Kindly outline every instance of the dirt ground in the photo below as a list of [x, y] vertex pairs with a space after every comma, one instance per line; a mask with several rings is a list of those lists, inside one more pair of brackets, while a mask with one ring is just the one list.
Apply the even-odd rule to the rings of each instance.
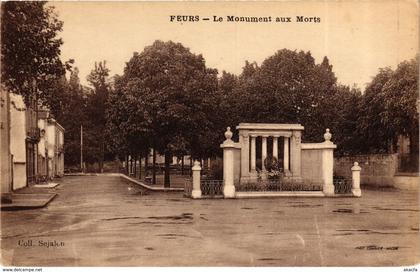
[[282, 198], [260, 199], [212, 199], [194, 200], [183, 197], [182, 193], [147, 193], [131, 185], [120, 177], [110, 176], [74, 176], [56, 180], [62, 183], [54, 190], [59, 194], [47, 207], [40, 209], [1, 212], [1, 260], [3, 265], [24, 266], [407, 266], [419, 263], [419, 212], [417, 192], [390, 190], [382, 191], [364, 190], [362, 198]]

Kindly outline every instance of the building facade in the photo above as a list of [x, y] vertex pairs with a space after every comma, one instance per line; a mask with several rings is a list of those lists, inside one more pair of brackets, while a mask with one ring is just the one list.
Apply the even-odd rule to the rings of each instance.
[[56, 177], [62, 177], [64, 174], [64, 128], [54, 119], [53, 119], [48, 110], [40, 110], [38, 113], [38, 127], [40, 131], [40, 140], [38, 146], [38, 175], [42, 177], [45, 180], [50, 180]]
[[[22, 96], [15, 94], [10, 94], [10, 148], [12, 165], [11, 186], [12, 190], [20, 189], [28, 185], [28, 182], [32, 182], [32, 177], [36, 174], [32, 171], [32, 167], [28, 167], [27, 160], [29, 159], [31, 163], [34, 163], [33, 154], [31, 153], [34, 148], [34, 144], [28, 144], [27, 133], [27, 110], [24, 102]], [[28, 172], [31, 177], [28, 180]]]
[[1, 194], [1, 202], [11, 202], [11, 198], [10, 194], [12, 190], [12, 162], [10, 148], [10, 97], [9, 92], [4, 89], [5, 88], [0, 87], [0, 172]]
[[13, 191], [39, 182], [46, 181], [55, 177], [60, 177], [64, 175], [64, 154], [63, 150], [64, 138], [64, 128], [53, 119], [47, 110], [39, 110], [35, 101], [27, 105], [21, 95], [10, 93], [5, 88], [1, 88], [0, 107], [0, 170], [1, 192], [1, 200], [7, 202], [12, 198], [10, 196]]
[[64, 176], [64, 150], [63, 146], [64, 142], [64, 128], [55, 120], [49, 117], [47, 127], [47, 136], [48, 142], [47, 146], [48, 160], [48, 170], [51, 177], [60, 177]]

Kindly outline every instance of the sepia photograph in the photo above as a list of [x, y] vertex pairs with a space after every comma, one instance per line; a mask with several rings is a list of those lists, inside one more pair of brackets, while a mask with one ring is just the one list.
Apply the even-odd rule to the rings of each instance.
[[358, 270], [385, 267], [400, 271], [414, 272], [420, 269], [419, 234], [419, 2], [414, 0], [285, 1], [1, 1], [0, 166], [1, 201], [0, 224], [0, 265], [3, 271], [55, 271], [63, 268], [106, 269], [204, 267], [293, 269], [338, 267]]

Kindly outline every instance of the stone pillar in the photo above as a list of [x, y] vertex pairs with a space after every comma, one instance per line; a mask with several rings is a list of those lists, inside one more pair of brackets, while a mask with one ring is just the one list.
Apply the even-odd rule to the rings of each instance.
[[251, 141], [250, 145], [251, 149], [251, 159], [250, 157], [251, 162], [251, 166], [250, 177], [251, 181], [256, 181], [257, 177], [256, 166], [256, 135], [250, 135]]
[[240, 134], [241, 154], [241, 182], [248, 182], [250, 174], [249, 173], [249, 136], [247, 131], [241, 131]]
[[202, 193], [201, 190], [200, 184], [201, 174], [201, 169], [199, 161], [195, 160], [192, 169], [193, 188], [192, 189], [192, 198], [201, 198]]
[[301, 177], [301, 131], [293, 131], [291, 139], [290, 152], [290, 166], [292, 174], [293, 179], [298, 180], [300, 181]]
[[278, 158], [278, 136], [273, 136], [273, 151], [272, 156], [276, 158], [277, 160]]
[[251, 172], [257, 171], [256, 170], [256, 137], [255, 135], [251, 135], [251, 167]]
[[326, 128], [326, 134], [325, 132], [324, 137], [325, 141], [321, 144], [325, 145], [322, 151], [322, 168], [323, 188], [323, 192], [326, 196], [330, 196], [334, 195], [333, 172], [333, 163], [334, 165], [333, 150], [337, 147], [329, 140], [331, 139], [331, 135], [328, 128], [327, 130]]
[[265, 167], [264, 163], [266, 158], [267, 158], [267, 137], [269, 136], [263, 135], [262, 138], [262, 159], [261, 157], [262, 163], [262, 170], [264, 171], [266, 170]]
[[289, 139], [288, 137], [284, 137], [284, 152], [283, 165], [284, 173], [286, 174], [290, 174], [289, 167]]
[[234, 150], [235, 146], [233, 141], [231, 140], [232, 136], [232, 133], [229, 126], [225, 134], [226, 140], [221, 144], [221, 148], [223, 148], [223, 174], [224, 184], [223, 193], [225, 198], [235, 198], [234, 173]]
[[360, 176], [361, 168], [358, 163], [359, 162], [354, 162], [354, 166], [351, 168], [352, 174], [352, 191], [353, 195], [357, 197], [361, 197], [360, 180]]

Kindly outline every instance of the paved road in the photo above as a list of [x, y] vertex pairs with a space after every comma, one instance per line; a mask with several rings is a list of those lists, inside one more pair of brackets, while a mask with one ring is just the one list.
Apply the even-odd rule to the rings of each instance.
[[[418, 197], [416, 193], [393, 191], [364, 191], [362, 198], [294, 198], [215, 200], [193, 200], [185, 198], [179, 193], [153, 193], [147, 195], [136, 189], [128, 190], [128, 183], [118, 177], [91, 176], [87, 177], [67, 177], [61, 180], [61, 185], [55, 190], [60, 194], [48, 207], [36, 210], [8, 211], [1, 213], [2, 263], [23, 266], [207, 266], [386, 266], [411, 265], [419, 262], [419, 218]], [[47, 248], [43, 241], [56, 241], [54, 245]], [[31, 240], [33, 245], [24, 246]]]

